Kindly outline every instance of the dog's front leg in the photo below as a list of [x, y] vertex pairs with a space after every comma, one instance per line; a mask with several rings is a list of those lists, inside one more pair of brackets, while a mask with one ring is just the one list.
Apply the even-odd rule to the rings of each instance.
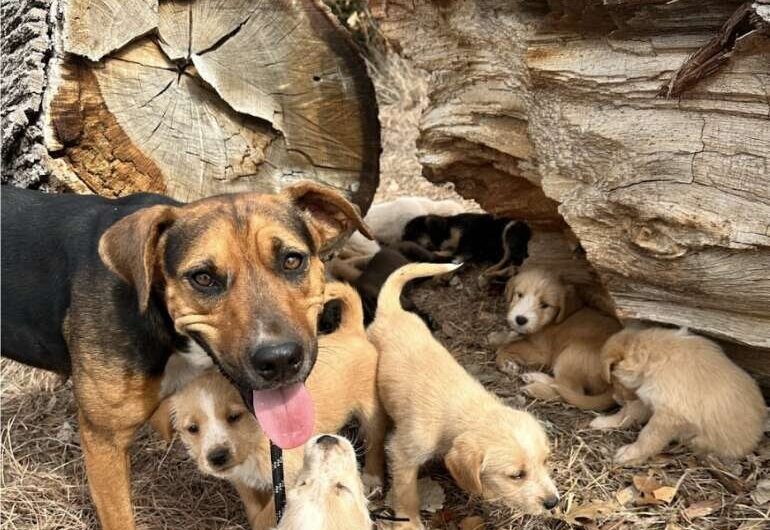
[[497, 350], [496, 359], [496, 364], [499, 370], [509, 375], [514, 376], [518, 374], [521, 365], [529, 366], [532, 365], [546, 365], [548, 360], [548, 355], [532, 344], [527, 339], [523, 339], [503, 345]]
[[649, 458], [658, 454], [671, 442], [675, 440], [681, 431], [681, 423], [665, 413], [655, 413], [642, 430], [634, 443], [623, 446], [615, 453], [614, 461], [620, 465], [641, 463]]
[[[397, 457], [394, 460], [392, 468], [393, 480], [392, 489], [393, 509], [397, 517], [404, 517], [409, 519], [409, 521], [394, 526], [399, 530], [423, 530], [423, 526], [420, 519], [420, 501], [418, 487], [418, 477], [419, 465], [414, 465], [410, 462], [406, 462]], [[395, 451], [392, 453], [395, 458]]]
[[73, 373], [74, 390], [78, 402], [80, 435], [90, 492], [103, 530], [135, 530], [130, 487], [130, 468], [128, 450], [136, 430], [150, 417], [157, 407], [159, 399], [159, 380], [128, 374], [113, 367], [89, 366], [88, 373]]
[[276, 523], [274, 506], [272, 502], [272, 496], [271, 491], [264, 491], [258, 490], [239, 482], [233, 482], [234, 485], [243, 503], [250, 526], [252, 530], [267, 530], [273, 527]]

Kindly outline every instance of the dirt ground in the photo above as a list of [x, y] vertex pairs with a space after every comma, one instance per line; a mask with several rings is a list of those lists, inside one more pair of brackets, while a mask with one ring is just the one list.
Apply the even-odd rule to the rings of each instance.
[[[687, 528], [721, 530], [770, 528], [770, 492], [765, 492], [764, 502], [757, 483], [770, 480], [770, 439], [766, 435], [756, 454], [728, 466], [702, 460], [678, 448], [641, 468], [614, 468], [609, 461], [615, 449], [635, 438], [632, 432], [599, 433], [586, 429], [593, 416], [562, 405], [536, 402], [519, 394], [519, 382], [494, 370], [494, 351], [485, 343], [488, 333], [502, 329], [504, 308], [500, 289], [480, 289], [476, 282], [477, 270], [465, 271], [449, 284], [425, 283], [414, 292], [418, 307], [430, 313], [440, 326], [437, 336], [477, 378], [512, 405], [532, 411], [545, 425], [554, 445], [553, 473], [562, 495], [561, 506], [553, 518], [534, 518], [471, 501], [456, 488], [441, 465], [430, 466], [425, 472], [442, 486], [447, 497], [443, 508], [427, 518], [433, 528], [456, 530], [465, 515], [481, 515], [489, 529], [561, 529], [575, 527], [608, 530], [647, 528], [674, 530]], [[2, 360], [0, 364], [2, 427], [1, 530], [96, 528], [95, 516], [86, 488], [70, 382]], [[233, 489], [227, 483], [201, 475], [187, 459], [178, 440], [168, 448], [145, 427], [139, 434], [131, 452], [135, 506], [140, 529], [248, 529], [243, 512]], [[420, 109], [426, 95], [419, 76], [397, 59], [391, 59], [375, 77], [381, 102], [384, 148], [381, 186], [376, 199], [380, 201], [402, 195], [453, 196], [452, 188], [437, 188], [421, 178], [414, 146]]]

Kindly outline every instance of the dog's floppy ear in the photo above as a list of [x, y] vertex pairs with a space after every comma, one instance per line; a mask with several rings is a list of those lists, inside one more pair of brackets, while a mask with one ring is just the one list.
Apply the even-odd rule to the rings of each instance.
[[105, 265], [112, 271], [134, 287], [137, 293], [139, 310], [143, 313], [147, 309], [155, 268], [158, 243], [163, 232], [176, 217], [177, 208], [169, 205], [158, 205], [139, 210], [121, 219], [108, 228], [100, 238], [98, 252]]
[[559, 310], [555, 320], [557, 324], [562, 322], [573, 313], [579, 309], [581, 304], [574, 286], [572, 285], [565, 285], [560, 295]]
[[514, 276], [507, 281], [504, 293], [505, 299], [508, 304], [512, 302], [514, 294], [516, 290], [516, 277]]
[[481, 495], [482, 491], [481, 474], [484, 462], [484, 454], [482, 450], [468, 440], [464, 439], [464, 435], [460, 435], [454, 441], [452, 446], [444, 458], [445, 465], [456, 482], [462, 489], [471, 494]]
[[308, 214], [312, 230], [318, 241], [321, 254], [326, 254], [332, 250], [356, 229], [369, 239], [373, 239], [372, 234], [360, 215], [359, 209], [334, 190], [311, 181], [301, 181], [285, 188], [281, 193], [288, 198], [294, 206]]

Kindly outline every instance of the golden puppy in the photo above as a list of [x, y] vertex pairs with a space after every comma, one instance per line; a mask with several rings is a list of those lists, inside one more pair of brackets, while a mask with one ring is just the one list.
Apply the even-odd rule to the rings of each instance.
[[[634, 443], [622, 447], [616, 452], [615, 461], [621, 464], [639, 463], [659, 453], [672, 441], [681, 441], [699, 452], [725, 458], [740, 458], [752, 452], [762, 436], [767, 409], [757, 384], [749, 375], [730, 360], [715, 342], [682, 330], [652, 328], [647, 330], [629, 329], [621, 331], [608, 340], [602, 353], [606, 379], [612, 378], [627, 389], [634, 392], [651, 416]], [[612, 421], [596, 419], [593, 426], [612, 427]], [[646, 421], [643, 406], [642, 415], [636, 416], [630, 411], [632, 421]], [[630, 413], [626, 410], [625, 416], [618, 416], [618, 420], [626, 419]]]
[[[273, 510], [268, 506], [272, 487], [268, 440], [261, 430], [252, 414], [248, 413], [239, 392], [215, 370], [210, 370], [188, 384], [171, 398], [172, 417], [183, 441], [202, 472], [232, 481], [243, 499], [252, 528], [261, 529], [274, 523]], [[334, 333], [320, 337], [317, 361], [306, 383], [315, 405], [315, 432], [337, 432], [352, 415], [359, 419], [368, 447], [364, 477], [369, 487], [381, 486], [384, 473], [384, 438], [386, 417], [378, 399], [376, 386], [377, 352], [364, 332], [361, 302], [354, 289], [343, 283], [331, 283], [326, 285], [326, 298], [342, 300], [342, 322]], [[290, 480], [301, 466], [302, 451], [298, 450], [285, 451], [286, 476]]]
[[396, 426], [388, 445], [393, 481], [393, 507], [398, 517], [407, 517], [411, 520], [398, 528], [421, 528], [417, 479], [419, 467], [432, 458], [443, 458], [448, 469], [460, 487], [470, 493], [536, 514], [555, 507], [558, 502], [558, 492], [548, 473], [549, 444], [544, 429], [530, 413], [510, 409], [465, 371], [447, 350], [434, 339], [426, 325], [418, 316], [403, 310], [399, 302], [399, 295], [405, 283], [412, 279], [453, 271], [458, 265], [418, 263], [399, 268], [387, 280], [379, 296], [376, 317], [368, 329], [370, 338], [380, 352], [378, 386], [383, 405]]
[[540, 365], [552, 368], [553, 376], [538, 372], [529, 373], [522, 376], [526, 384], [524, 391], [540, 399], [561, 399], [582, 409], [606, 410], [615, 404], [609, 384], [603, 379], [600, 354], [604, 341], [621, 328], [620, 324], [613, 318], [587, 307], [582, 307], [574, 287], [564, 285], [557, 275], [538, 268], [531, 268], [523, 271], [511, 279], [506, 287], [506, 298], [509, 303], [508, 322], [513, 332], [508, 338], [512, 341], [498, 349], [496, 361], [499, 369], [512, 375], [518, 372], [520, 365]]
[[304, 464], [293, 487], [288, 488], [286, 510], [276, 530], [372, 530], [372, 524], [367, 507], [367, 499], [364, 493], [364, 487], [358, 473], [354, 449], [344, 437], [329, 435], [319, 435], [306, 442], [304, 453]]

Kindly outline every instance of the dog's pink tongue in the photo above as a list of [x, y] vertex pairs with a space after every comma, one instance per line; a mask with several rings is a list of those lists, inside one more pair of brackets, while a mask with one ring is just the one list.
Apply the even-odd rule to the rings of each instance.
[[292, 449], [305, 443], [313, 433], [314, 423], [314, 409], [312, 400], [303, 383], [298, 383], [293, 385], [271, 390], [253, 391], [253, 405], [256, 417], [261, 427], [272, 441], [282, 449]]

